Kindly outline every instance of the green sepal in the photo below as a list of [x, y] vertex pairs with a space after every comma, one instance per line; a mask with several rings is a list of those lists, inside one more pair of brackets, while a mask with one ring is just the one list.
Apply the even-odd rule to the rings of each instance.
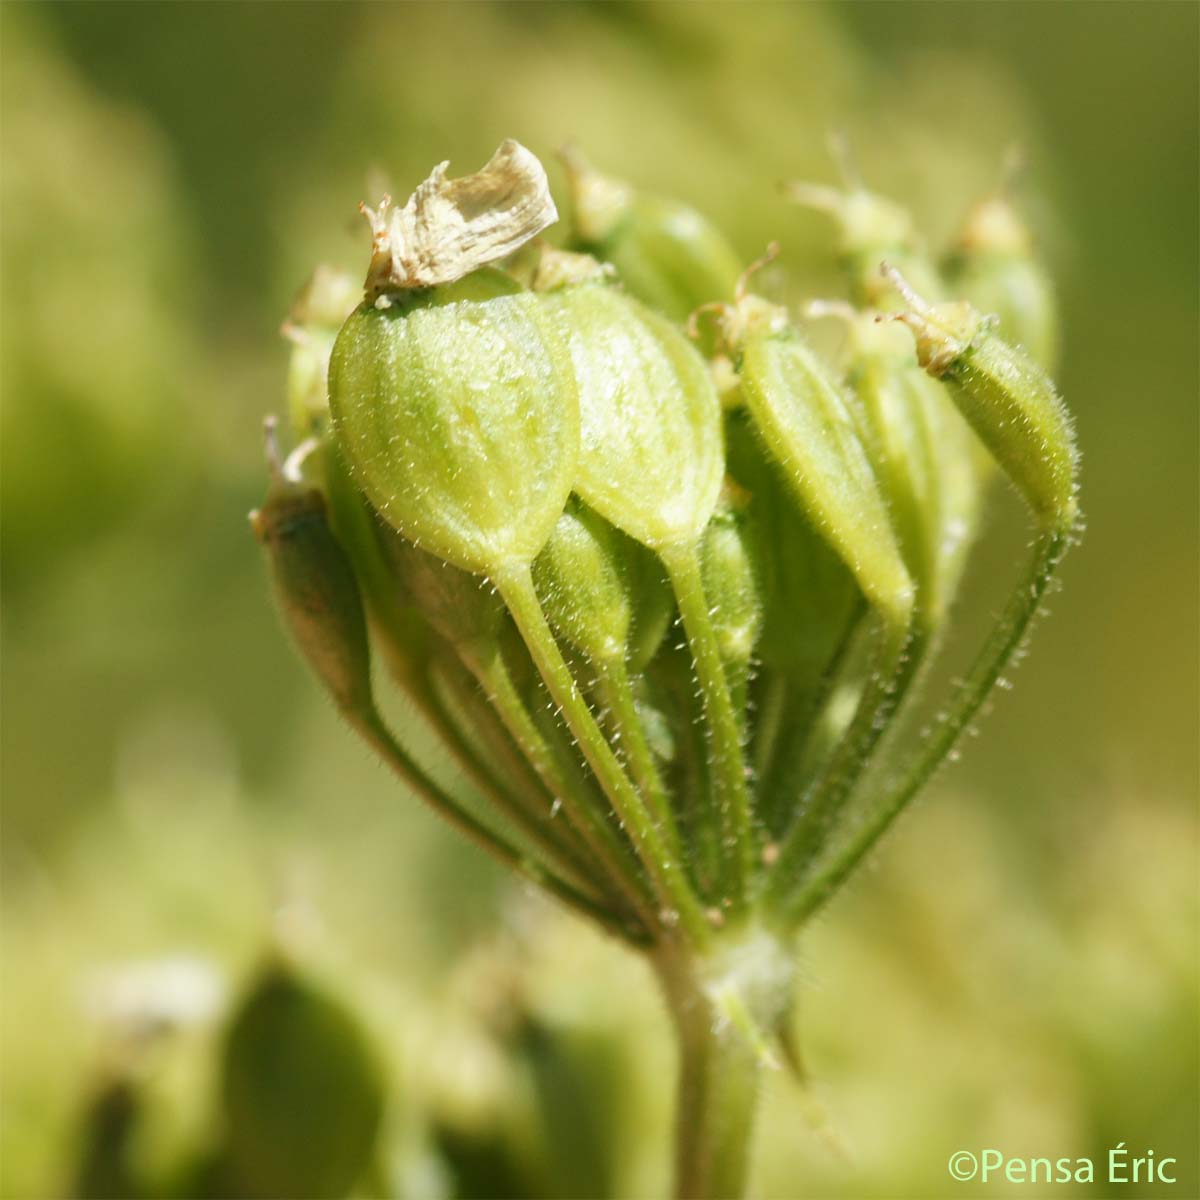
[[369, 1165], [382, 1119], [385, 1097], [380, 1067], [360, 1023], [340, 1002], [281, 962], [272, 962], [262, 971], [235, 1012], [223, 1048], [220, 1085], [224, 1119], [225, 1156], [240, 1193], [261, 1198], [282, 1196], [341, 1197], [349, 1193]]
[[677, 327], [620, 290], [600, 281], [565, 287], [540, 298], [567, 338], [579, 393], [581, 451], [574, 478], [574, 490], [605, 519], [641, 543], [654, 548], [696, 542], [716, 505], [723, 473], [721, 407], [707, 365]]
[[579, 449], [579, 408], [570, 358], [553, 319], [532, 293], [497, 294], [485, 299], [458, 298], [479, 289], [495, 291], [515, 285], [497, 272], [481, 271], [447, 288], [385, 296], [354, 311], [339, 335], [331, 360], [330, 397], [336, 431], [355, 479], [380, 514], [410, 540], [464, 570], [485, 574], [512, 563], [528, 564], [545, 543], [571, 491]]

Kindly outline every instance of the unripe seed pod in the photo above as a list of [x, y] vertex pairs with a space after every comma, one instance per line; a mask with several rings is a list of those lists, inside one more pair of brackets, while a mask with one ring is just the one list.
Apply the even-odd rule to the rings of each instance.
[[1068, 530], [1078, 517], [1076, 472], [1078, 455], [1070, 418], [1050, 379], [1025, 353], [1009, 345], [993, 332], [990, 322], [967, 303], [931, 305], [913, 291], [895, 269], [884, 266], [896, 287], [904, 293], [911, 310], [896, 316], [914, 332], [919, 363], [933, 377], [943, 380], [964, 416], [1020, 492], [1043, 527]]
[[[370, 675], [370, 659], [365, 617], [357, 583], [348, 558], [328, 526], [324, 496], [317, 489], [286, 477], [276, 463], [270, 488], [263, 505], [249, 516], [253, 532], [268, 551], [279, 607], [300, 652], [334, 698], [341, 712], [357, 716], [373, 711]], [[273, 426], [268, 425], [268, 438], [272, 438]]]
[[693, 310], [707, 303], [730, 300], [741, 269], [739, 256], [716, 226], [693, 208], [676, 200], [645, 195], [594, 170], [577, 150], [567, 149], [562, 153], [573, 198], [575, 238], [578, 247], [615, 266], [629, 294], [672, 319], [683, 322]]
[[578, 447], [578, 403], [569, 359], [554, 323], [532, 294], [499, 295], [487, 300], [452, 300], [428, 292], [415, 300], [400, 299], [383, 309], [364, 303], [347, 321], [334, 348], [329, 393], [336, 427], [356, 479], [379, 513], [406, 537], [467, 571], [485, 573], [498, 562], [531, 560], [543, 546], [571, 490]]
[[970, 301], [981, 312], [998, 317], [1005, 339], [1023, 350], [1046, 370], [1054, 371], [1058, 355], [1059, 327], [1057, 303], [1050, 277], [1035, 253], [1032, 235], [1003, 194], [984, 199], [971, 212], [943, 269], [952, 290]]
[[725, 336], [738, 353], [741, 393], [769, 456], [778, 463], [810, 521], [843, 558], [870, 603], [896, 628], [908, 625], [915, 592], [848, 399], [816, 354], [788, 323], [784, 312], [753, 296], [742, 296], [737, 306], [724, 314]]
[[941, 387], [918, 368], [910, 340], [898, 330], [848, 306], [818, 302], [809, 307], [811, 316], [834, 315], [846, 320], [850, 333], [848, 382], [858, 400], [864, 442], [891, 513], [907, 567], [916, 584], [922, 619], [929, 627], [938, 624], [945, 613], [950, 555], [964, 542], [974, 522], [976, 504], [966, 504], [979, 493], [978, 480], [968, 494], [962, 485], [979, 474], [972, 469], [972, 456], [963, 439], [974, 440]]
[[330, 370], [330, 402], [337, 434], [357, 482], [380, 514], [406, 537], [464, 570], [487, 574], [515, 564], [527, 565], [545, 543], [570, 493], [578, 451], [578, 401], [568, 350], [537, 296], [517, 290], [515, 281], [481, 264], [513, 250], [555, 218], [540, 164], [514, 143], [506, 143], [480, 174], [446, 182], [442, 165], [401, 211], [369, 213], [376, 244], [368, 276], [368, 299], [348, 318], [335, 344]]
[[764, 665], [803, 687], [813, 684], [832, 656], [850, 618], [857, 594], [853, 575], [827, 541], [811, 525], [779, 467], [764, 457], [759, 439], [752, 429], [747, 413], [731, 414], [727, 426], [730, 473], [751, 496], [745, 532], [750, 544], [760, 589], [763, 619], [756, 652]]
[[721, 408], [706, 364], [675, 325], [616, 288], [598, 279], [571, 284], [545, 294], [541, 300], [566, 337], [579, 390], [581, 450], [573, 488], [600, 515], [636, 540], [653, 548], [694, 543], [708, 523], [719, 493], [723, 471]]
[[533, 564], [533, 579], [546, 616], [558, 635], [595, 664], [626, 659], [631, 621], [631, 609], [621, 552], [620, 534], [575, 498], [560, 517], [551, 536]]

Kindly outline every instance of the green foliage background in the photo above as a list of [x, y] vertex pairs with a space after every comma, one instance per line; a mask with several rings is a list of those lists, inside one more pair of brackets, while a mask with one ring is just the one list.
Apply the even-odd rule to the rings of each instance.
[[[89, 977], [111, 963], [186, 951], [210, 957], [236, 989], [272, 937], [282, 937], [366, 1019], [394, 1084], [385, 1155], [406, 1196], [445, 1194], [445, 1169], [424, 1129], [430, 1111], [468, 1132], [525, 1121], [504, 1135], [540, 1162], [545, 1195], [603, 1180], [614, 1196], [663, 1191], [671, 1050], [648, 976], [619, 952], [512, 886], [408, 800], [338, 725], [281, 636], [245, 516], [262, 492], [260, 416], [281, 406], [286, 351], [276, 326], [315, 261], [365, 265], [367, 238], [354, 206], [390, 186], [401, 197], [440, 159], [473, 170], [506, 135], [545, 155], [573, 136], [604, 169], [694, 202], [726, 227], [748, 260], [775, 236], [805, 295], [838, 293], [827, 223], [780, 200], [777, 180], [832, 177], [825, 132], [846, 129], [870, 184], [912, 205], [933, 242], [944, 240], [1016, 140], [1031, 160], [1023, 201], [1062, 287], [1066, 355], [1059, 381], [1079, 424], [1088, 530], [1010, 698], [807, 940], [801, 1034], [815, 1085], [806, 1095], [780, 1076], [768, 1088], [755, 1189], [766, 1196], [928, 1197], [965, 1194], [944, 1166], [955, 1149], [1102, 1159], [1116, 1143], [1181, 1160], [1174, 1188], [1127, 1187], [1121, 1195], [1197, 1195], [1197, 1168], [1197, 50], [1200, 16], [1192, 4], [158, 4], [4, 5], [2, 20], [3, 756], [4, 979], [0, 1193], [18, 1197], [62, 1194], [72, 1174], [82, 1106], [119, 1051], [84, 1014]], [[217, 1026], [182, 1034], [146, 1070], [155, 1105], [136, 1152], [153, 1166], [207, 1135]], [[1000, 496], [964, 602], [964, 639], [1000, 601], [1022, 545], [1018, 508]], [[557, 1128], [541, 1125], [529, 1037], [513, 1037], [513, 1016], [580, 1042], [587, 1100], [553, 1091]]]

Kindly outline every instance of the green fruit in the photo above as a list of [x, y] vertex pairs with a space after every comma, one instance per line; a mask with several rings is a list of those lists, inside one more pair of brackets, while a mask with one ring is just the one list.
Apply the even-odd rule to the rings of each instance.
[[445, 289], [399, 294], [361, 305], [346, 322], [335, 345], [330, 370], [330, 399], [337, 435], [356, 481], [380, 514], [411, 541], [466, 571], [487, 574], [501, 566], [532, 561], [549, 536], [566, 502], [575, 475], [579, 435], [578, 400], [569, 358], [555, 322], [532, 293], [517, 293], [495, 272], [483, 271]]
[[644, 194], [596, 172], [575, 150], [563, 152], [574, 200], [576, 240], [580, 248], [613, 265], [629, 294], [675, 321], [682, 322], [701, 305], [732, 300], [742, 266], [740, 258], [721, 231], [697, 210], [677, 200]]
[[714, 510], [723, 475], [723, 445], [720, 402], [704, 361], [676, 326], [609, 284], [592, 282], [563, 287], [542, 297], [547, 312], [552, 314], [568, 343], [579, 396], [581, 450], [574, 481], [575, 490], [601, 516], [639, 542], [652, 548], [695, 543]]
[[1027, 354], [996, 336], [989, 321], [968, 303], [930, 305], [909, 288], [899, 273], [889, 269], [893, 281], [904, 293], [911, 309], [896, 316], [915, 333], [918, 361], [928, 374], [946, 383], [958, 408], [1029, 505], [1041, 527], [1068, 531], [1078, 519], [1077, 484], [1078, 453], [1070, 417], [1050, 378]]
[[913, 585], [891, 524], [891, 518], [860, 437], [848, 400], [819, 359], [793, 329], [753, 331], [743, 344], [739, 376], [746, 405], [769, 456], [778, 464], [810, 522], [837, 551], [855, 577], [868, 601], [896, 627], [906, 626], [913, 606]]

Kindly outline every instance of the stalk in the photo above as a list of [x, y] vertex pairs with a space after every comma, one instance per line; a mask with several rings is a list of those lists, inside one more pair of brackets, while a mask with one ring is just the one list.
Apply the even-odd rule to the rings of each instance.
[[675, 1195], [678, 1200], [728, 1200], [744, 1195], [757, 1102], [761, 1066], [758, 1056], [737, 1031], [721, 1020], [704, 997], [677, 1004], [672, 1010], [678, 1037], [680, 1058], [675, 1153]]
[[[483, 690], [490, 704], [477, 704], [482, 721], [495, 724], [498, 713], [502, 727], [495, 730], [503, 749], [511, 752], [510, 736], [522, 752], [511, 756], [524, 767], [524, 773], [535, 772], [529, 780], [538, 798], [529, 816], [520, 818], [523, 827], [532, 820], [541, 844], [553, 843], [554, 852], [566, 855], [576, 873], [581, 871], [600, 891], [613, 894], [627, 906], [637, 889], [636, 874], [631, 881], [631, 869], [636, 872], [637, 863], [630, 847], [607, 823], [597, 818], [577, 783], [566, 776], [516, 688], [498, 650], [486, 658], [471, 657], [465, 665]], [[566, 820], [555, 819], [555, 804], [561, 805]], [[618, 869], [616, 859], [624, 863], [624, 869]]]
[[807, 790], [800, 803], [797, 816], [781, 843], [777, 861], [763, 888], [764, 905], [772, 910], [787, 905], [787, 897], [824, 847], [830, 830], [835, 827], [857, 781], [915, 673], [922, 656], [923, 635], [910, 633], [910, 626], [891, 625], [884, 628], [869, 680], [850, 725], [843, 735], [827, 767]]
[[711, 953], [701, 954], [669, 947], [658, 950], [654, 962], [678, 1039], [679, 1066], [675, 1140], [675, 1200], [737, 1200], [745, 1194], [762, 1069], [776, 1065], [768, 1048], [768, 1038], [784, 1021], [792, 1003], [794, 976], [791, 953], [784, 944], [750, 926], [725, 935]]
[[782, 730], [762, 780], [759, 799], [764, 827], [775, 836], [787, 831], [792, 806], [803, 788], [803, 773], [821, 716], [845, 668], [866, 611], [865, 603], [860, 600], [855, 606], [837, 646], [815, 684], [805, 690], [790, 680], [782, 680], [781, 719]]
[[572, 675], [544, 615], [527, 564], [491, 580], [503, 598], [550, 693], [629, 836], [653, 882], [669, 926], [676, 924], [694, 945], [704, 945], [708, 938], [708, 924], [696, 895], [689, 884], [683, 862], [672, 858], [645, 804], [607, 742]]
[[953, 704], [936, 719], [935, 730], [897, 786], [882, 800], [875, 811], [823, 869], [796, 894], [785, 907], [788, 920], [798, 924], [818, 910], [852, 872], [954, 748], [956, 742], [979, 711], [1020, 648], [1056, 568], [1070, 541], [1070, 531], [1060, 527], [1040, 535], [1029, 567], [1011, 597], [1009, 603], [966, 678]]
[[704, 591], [699, 559], [694, 544], [661, 549], [660, 553], [675, 593], [701, 690], [711, 743], [712, 776], [715, 784], [721, 840], [724, 896], [735, 913], [743, 906], [754, 867], [756, 849], [741, 726], [736, 715]]
[[615, 892], [584, 847], [575, 839], [571, 828], [551, 819], [553, 798], [512, 747], [507, 732], [485, 700], [476, 681], [456, 660], [438, 663], [440, 684], [449, 692], [452, 703], [475, 733], [497, 766], [504, 765], [504, 786], [490, 791], [490, 798], [500, 812], [558, 865], [575, 877], [583, 879], [599, 892], [612, 893], [619, 903], [620, 891]]
[[681, 862], [686, 862], [674, 813], [638, 714], [632, 685], [624, 659], [619, 657], [594, 664], [598, 674], [599, 691], [603, 702], [609, 712], [614, 733], [619, 741], [633, 777], [662, 832], [671, 854]]
[[461, 832], [503, 866], [548, 891], [563, 903], [599, 925], [608, 933], [626, 940], [646, 941], [646, 931], [618, 917], [604, 906], [525, 855], [466, 811], [431, 779], [398, 743], [376, 714], [365, 715], [346, 712], [345, 716], [364, 739], [388, 765], [431, 809]]

